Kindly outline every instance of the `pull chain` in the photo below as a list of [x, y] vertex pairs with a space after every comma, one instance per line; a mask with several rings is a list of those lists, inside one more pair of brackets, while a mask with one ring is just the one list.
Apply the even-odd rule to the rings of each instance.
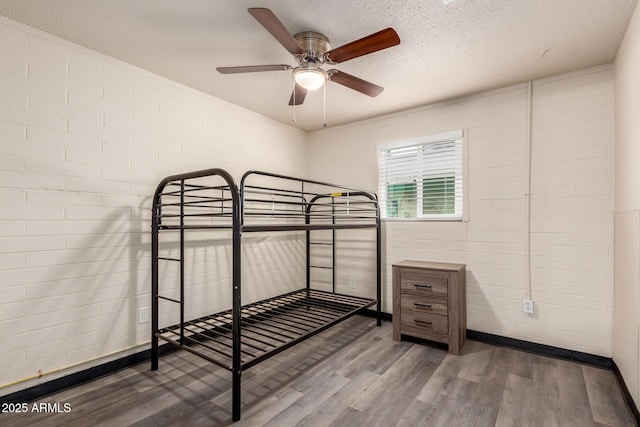
[[325, 83], [323, 86], [323, 128], [326, 128], [327, 125], [326, 120], [326, 88], [327, 84], [326, 80]]
[[297, 86], [294, 82], [293, 95], [293, 123], [296, 123], [296, 86]]

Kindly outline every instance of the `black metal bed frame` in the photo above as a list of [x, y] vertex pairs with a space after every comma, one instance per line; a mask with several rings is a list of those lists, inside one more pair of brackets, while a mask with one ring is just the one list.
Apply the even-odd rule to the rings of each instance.
[[[215, 168], [169, 176], [160, 182], [154, 194], [152, 212], [152, 325], [151, 370], [158, 370], [160, 339], [197, 355], [232, 372], [232, 418], [239, 421], [241, 413], [241, 372], [371, 306], [376, 305], [377, 326], [381, 325], [381, 231], [377, 196], [373, 193], [342, 186], [265, 172], [251, 171], [244, 174], [239, 188], [231, 175], [223, 169]], [[306, 288], [242, 306], [241, 301], [241, 237], [243, 232], [266, 232], [271, 231], [306, 231]], [[229, 310], [185, 321], [185, 232], [191, 230], [226, 230], [231, 230], [232, 258], [232, 302]], [[376, 229], [376, 298], [367, 298], [336, 293], [336, 229]], [[162, 295], [159, 289], [159, 262], [179, 262], [179, 298]], [[179, 257], [172, 257], [160, 255], [159, 232], [170, 229], [179, 233]], [[159, 328], [159, 300], [179, 304], [180, 320], [178, 324]], [[311, 271], [315, 268], [329, 268], [333, 270], [331, 292], [311, 288]], [[311, 260], [311, 245], [326, 245], [332, 248], [332, 267], [312, 265]], [[331, 230], [331, 241], [312, 241], [310, 233], [315, 230]], [[252, 179], [263, 180], [262, 185], [248, 184]], [[203, 183], [214, 178], [218, 184]]]

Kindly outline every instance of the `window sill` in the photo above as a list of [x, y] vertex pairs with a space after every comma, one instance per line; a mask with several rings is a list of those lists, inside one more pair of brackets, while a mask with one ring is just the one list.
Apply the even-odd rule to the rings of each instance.
[[468, 222], [463, 218], [381, 218], [381, 222]]

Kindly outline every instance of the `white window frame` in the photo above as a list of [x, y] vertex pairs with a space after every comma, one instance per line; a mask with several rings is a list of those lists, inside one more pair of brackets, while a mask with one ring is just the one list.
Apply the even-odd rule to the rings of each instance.
[[[463, 130], [456, 130], [411, 140], [399, 141], [377, 145], [378, 161], [378, 184], [381, 218], [386, 221], [467, 221], [467, 172], [467, 148]], [[423, 214], [423, 196], [423, 190], [422, 185], [424, 177], [421, 172], [414, 179], [416, 186], [416, 208], [415, 217], [403, 218], [387, 218], [387, 187], [389, 182], [386, 176], [386, 167], [385, 163], [388, 156], [388, 151], [403, 148], [408, 148], [447, 142], [448, 141], [456, 141], [457, 160], [461, 164], [453, 170], [456, 181], [456, 189], [460, 193], [456, 196], [454, 214]], [[416, 157], [422, 156], [423, 150], [418, 150]], [[416, 160], [421, 163], [421, 158]], [[451, 176], [448, 172], [445, 176]], [[438, 175], [431, 175], [432, 178]]]

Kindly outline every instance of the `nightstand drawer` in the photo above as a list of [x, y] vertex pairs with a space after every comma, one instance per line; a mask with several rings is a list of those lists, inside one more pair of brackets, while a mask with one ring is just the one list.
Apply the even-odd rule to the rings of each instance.
[[428, 274], [418, 271], [408, 270], [402, 273], [400, 278], [401, 290], [411, 292], [417, 295], [432, 296], [438, 296], [446, 299], [448, 293], [447, 277], [443, 275], [442, 276], [435, 274]]
[[442, 334], [442, 339], [446, 339], [449, 331], [448, 326], [448, 318], [441, 316], [408, 312], [403, 314], [401, 322], [401, 333], [418, 337], [430, 339], [433, 339], [433, 333]]
[[446, 299], [424, 297], [420, 297], [408, 294], [402, 294], [401, 299], [401, 309], [403, 313], [428, 314], [433, 314], [447, 317], [448, 313], [448, 307]]

